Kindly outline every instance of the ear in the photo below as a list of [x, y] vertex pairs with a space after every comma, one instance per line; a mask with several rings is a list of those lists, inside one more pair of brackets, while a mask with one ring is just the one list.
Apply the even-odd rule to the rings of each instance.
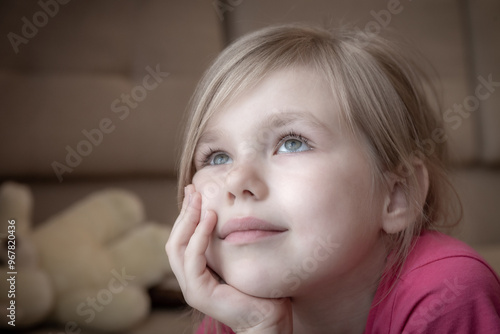
[[387, 172], [385, 176], [388, 187], [385, 196], [382, 220], [382, 228], [386, 233], [391, 234], [401, 232], [418, 219], [422, 211], [427, 194], [429, 185], [428, 172], [424, 163], [419, 159], [414, 159], [408, 172], [397, 175], [391, 172]]

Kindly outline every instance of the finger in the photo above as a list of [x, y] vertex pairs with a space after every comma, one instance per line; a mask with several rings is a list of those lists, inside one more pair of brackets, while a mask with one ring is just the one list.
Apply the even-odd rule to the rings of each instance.
[[209, 300], [212, 293], [220, 284], [218, 280], [213, 276], [208, 267], [205, 253], [209, 244], [211, 235], [216, 225], [217, 219], [215, 212], [211, 211], [207, 211], [197, 227], [185, 250], [184, 273], [184, 286], [183, 293], [186, 300], [190, 305], [201, 310], [205, 309], [206, 304]]
[[191, 199], [187, 205], [184, 216], [178, 219], [178, 225], [176, 229], [172, 231], [166, 245], [166, 250], [171, 267], [179, 282], [183, 280], [184, 264], [184, 253], [189, 241], [195, 230], [200, 218], [201, 202], [201, 195], [198, 193], [191, 194]]
[[193, 185], [189, 185], [184, 188], [184, 196], [182, 205], [180, 213], [179, 213], [178, 217], [174, 223], [172, 229], [173, 231], [178, 225], [179, 221], [183, 218], [188, 207], [188, 205], [192, 197], [192, 195], [195, 191], [195, 189]]
[[183, 217], [184, 217], [186, 209], [191, 198], [190, 197], [191, 195], [186, 194], [186, 189], [184, 189], [184, 196], [180, 213], [179, 214], [172, 227], [172, 233], [178, 227], [180, 219], [181, 221]]
[[194, 193], [190, 194], [188, 200], [184, 214], [177, 219], [175, 229], [172, 230], [170, 238], [177, 244], [185, 245], [186, 246], [196, 227], [199, 222], [201, 213], [201, 195], [195, 191]]
[[187, 201], [184, 201], [182, 209], [180, 214], [184, 214], [187, 208], [187, 204], [189, 203], [189, 199], [192, 195], [192, 194], [196, 192], [194, 185], [190, 184], [191, 185], [187, 185], [184, 189], [184, 199], [188, 198], [187, 199]]
[[186, 246], [194, 232], [197, 225], [199, 224], [201, 216], [201, 200], [202, 202], [201, 194], [195, 192], [189, 195], [188, 203], [184, 215], [178, 221], [176, 230], [174, 233], [174, 237], [180, 245]]
[[206, 260], [205, 253], [208, 247], [212, 233], [217, 222], [217, 217], [214, 211], [208, 210], [205, 215], [196, 228], [190, 240], [185, 252], [185, 272], [186, 276], [195, 278], [205, 274], [212, 276], [208, 270]]

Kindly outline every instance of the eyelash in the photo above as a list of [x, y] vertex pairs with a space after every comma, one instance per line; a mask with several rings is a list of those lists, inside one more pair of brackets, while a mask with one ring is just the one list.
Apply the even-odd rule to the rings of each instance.
[[[299, 133], [292, 130], [287, 132], [281, 133], [278, 137], [280, 138], [274, 148], [274, 153], [278, 150], [281, 145], [283, 145], [286, 140], [292, 139], [296, 139], [301, 141], [305, 144], [310, 146], [309, 144], [309, 140], [303, 136]], [[224, 150], [219, 148], [213, 148], [209, 147], [203, 152], [201, 152], [201, 156], [198, 162], [201, 167], [209, 166], [211, 160], [214, 155], [220, 153], [224, 153]]]
[[209, 147], [203, 152], [201, 152], [201, 156], [199, 160], [199, 164], [202, 168], [203, 167], [210, 165], [210, 162], [213, 156], [218, 153], [222, 153], [225, 151], [224, 150], [217, 148], [213, 148]]
[[303, 142], [304, 144], [309, 145], [309, 140], [301, 135], [301, 134], [297, 132], [292, 130], [285, 133], [280, 134], [279, 138], [281, 138], [278, 142], [276, 146], [274, 151], [278, 150], [280, 146], [284, 144], [284, 142], [290, 139], [295, 139]]

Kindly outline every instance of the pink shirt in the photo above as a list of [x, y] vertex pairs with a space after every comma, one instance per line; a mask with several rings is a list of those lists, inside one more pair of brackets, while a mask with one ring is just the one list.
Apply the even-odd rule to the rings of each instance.
[[[378, 287], [372, 308], [369, 314], [364, 334], [375, 333], [399, 334], [404, 333], [444, 333], [463, 334], [467, 333], [496, 334], [500, 333], [500, 279], [490, 266], [471, 248], [462, 242], [438, 232], [424, 232], [418, 239], [404, 265], [400, 276], [393, 286], [393, 281], [383, 281]], [[205, 326], [214, 328], [212, 320], [206, 319], [198, 329], [197, 334], [205, 333]], [[228, 327], [223, 327], [223, 333], [235, 333]], [[208, 330], [206, 333], [215, 334], [216, 330]], [[380, 301], [381, 296], [388, 295]]]
[[[437, 232], [425, 232], [419, 238], [414, 248], [408, 256], [401, 275], [387, 297], [370, 311], [365, 333], [452, 333], [456, 334], [467, 333], [500, 333], [500, 280], [491, 267], [471, 248], [462, 242]], [[391, 281], [380, 284], [375, 297], [375, 301], [388, 292]]]

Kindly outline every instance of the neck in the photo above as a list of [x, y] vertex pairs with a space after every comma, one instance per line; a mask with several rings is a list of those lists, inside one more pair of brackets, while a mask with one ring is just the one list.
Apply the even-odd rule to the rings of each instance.
[[359, 266], [353, 271], [340, 278], [336, 278], [316, 285], [304, 293], [292, 298], [292, 304], [294, 316], [294, 334], [306, 333], [310, 334], [323, 333], [363, 333], [382, 272], [385, 266], [386, 252], [381, 243], [374, 252]]

